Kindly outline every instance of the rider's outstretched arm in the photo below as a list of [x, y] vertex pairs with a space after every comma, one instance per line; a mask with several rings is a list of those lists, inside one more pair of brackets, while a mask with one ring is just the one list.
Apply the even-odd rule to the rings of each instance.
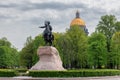
[[38, 28], [45, 28], [45, 26], [41, 26]]

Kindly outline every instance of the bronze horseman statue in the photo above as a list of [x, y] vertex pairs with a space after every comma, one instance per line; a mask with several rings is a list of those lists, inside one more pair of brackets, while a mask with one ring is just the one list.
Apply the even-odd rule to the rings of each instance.
[[[38, 28], [45, 28], [44, 32], [43, 33], [43, 37], [45, 42], [45, 46], [46, 45], [52, 46], [54, 38], [54, 35], [52, 33], [52, 28], [50, 24], [50, 21], [45, 21], [45, 25]], [[48, 45], [48, 43], [49, 43], [49, 44]]]

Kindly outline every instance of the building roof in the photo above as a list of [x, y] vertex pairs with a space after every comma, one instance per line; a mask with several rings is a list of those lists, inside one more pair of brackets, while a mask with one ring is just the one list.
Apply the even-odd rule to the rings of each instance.
[[75, 26], [73, 25], [78, 25], [83, 27], [84, 25], [85, 27], [85, 21], [80, 18], [80, 15], [78, 10], [76, 13], [76, 18], [71, 21], [70, 27]]

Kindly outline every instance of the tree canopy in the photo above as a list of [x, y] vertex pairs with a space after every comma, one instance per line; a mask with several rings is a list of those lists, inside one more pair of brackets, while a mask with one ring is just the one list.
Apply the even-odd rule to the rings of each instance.
[[8, 38], [3, 38], [1, 39], [0, 40], [0, 68], [12, 68], [20, 66], [19, 65], [19, 64], [18, 61], [19, 63], [18, 58], [18, 53], [16, 49], [12, 47], [11, 48], [11, 43], [6, 39]]
[[89, 59], [90, 57], [89, 62], [90, 60], [90, 65], [95, 68], [101, 68], [105, 67], [107, 62], [106, 63], [107, 56], [106, 58], [107, 54], [106, 56], [107, 51], [106, 44], [106, 38], [103, 34], [99, 33], [94, 33], [89, 37], [88, 42], [88, 47], [89, 45], [88, 49]]
[[112, 63], [114, 68], [120, 68], [120, 32], [118, 32], [114, 33], [114, 35], [112, 37], [111, 47], [112, 49], [112, 53], [111, 53], [113, 58], [112, 59]]
[[59, 49], [63, 62], [64, 67], [69, 68], [81, 68], [86, 67], [87, 63], [87, 52], [86, 54], [87, 46], [87, 36], [80, 27], [76, 26], [71, 27], [70, 30], [69, 28], [65, 34], [61, 34], [61, 35], [57, 41], [55, 45], [57, 45], [58, 50]]

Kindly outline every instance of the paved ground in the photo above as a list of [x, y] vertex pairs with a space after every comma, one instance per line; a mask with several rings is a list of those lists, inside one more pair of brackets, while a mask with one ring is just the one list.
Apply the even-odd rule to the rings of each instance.
[[6, 78], [4, 77], [0, 77], [0, 80], [120, 80], [120, 76], [108, 76], [104, 77], [84, 77], [70, 78], [39, 78], [25, 77], [9, 77], [11, 78], [7, 77]]

